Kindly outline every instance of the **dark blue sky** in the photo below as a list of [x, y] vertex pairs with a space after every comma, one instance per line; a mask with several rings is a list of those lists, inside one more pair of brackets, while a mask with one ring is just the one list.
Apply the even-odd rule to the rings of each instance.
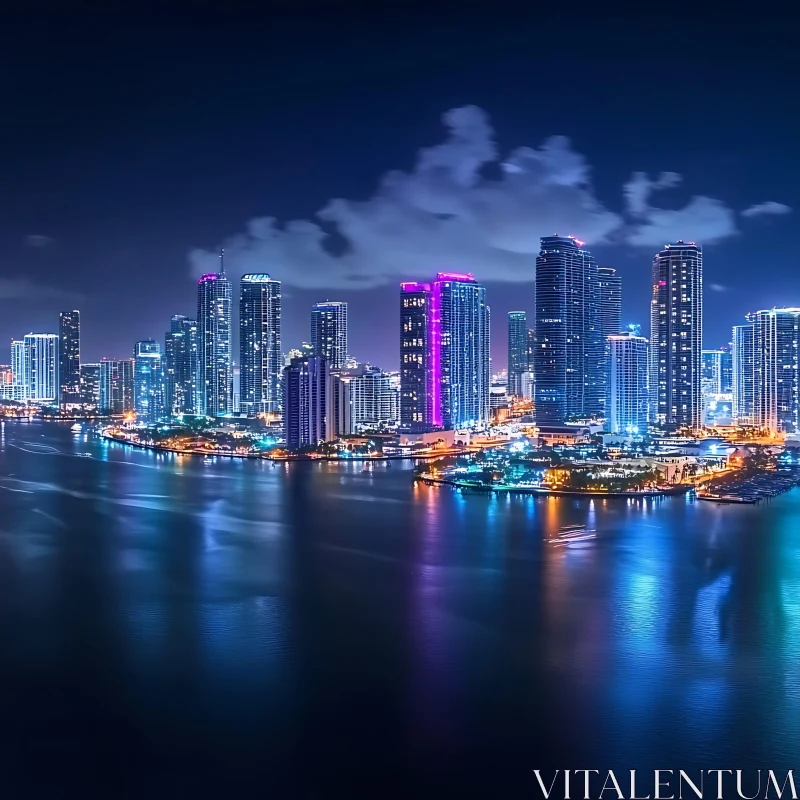
[[[609, 212], [623, 212], [623, 185], [634, 171], [681, 173], [681, 186], [658, 195], [658, 206], [679, 209], [695, 194], [715, 198], [736, 212], [737, 234], [705, 246], [705, 282], [725, 289], [705, 292], [705, 345], [718, 346], [748, 309], [800, 303], [800, 282], [793, 235], [800, 204], [796, 35], [789, 19], [733, 21], [699, 17], [688, 20], [613, 18], [610, 14], [554, 17], [501, 2], [473, 7], [406, 4], [335, 2], [274, 4], [269, 15], [245, 19], [231, 12], [150, 13], [145, 5], [119, 18], [34, 16], [9, 22], [0, 80], [5, 115], [0, 131], [0, 342], [33, 330], [55, 330], [58, 309], [76, 307], [83, 311], [84, 360], [129, 355], [137, 338], [162, 337], [172, 313], [194, 314], [195, 288], [187, 255], [192, 248], [215, 249], [255, 217], [310, 218], [332, 198], [368, 199], [387, 170], [412, 170], [419, 150], [443, 142], [442, 113], [472, 103], [489, 114], [500, 153], [565, 134], [590, 165], [594, 195]], [[295, 264], [263, 264], [260, 268], [285, 281], [284, 349], [308, 337], [308, 308], [317, 299], [348, 300], [352, 355], [395, 369], [397, 362], [397, 280], [369, 290], [296, 288], [289, 274]], [[651, 247], [637, 248], [612, 237], [613, 244], [591, 246], [601, 263], [619, 268], [623, 279], [625, 319], [647, 325]], [[532, 284], [502, 282], [480, 273], [490, 292], [496, 367], [505, 361], [505, 313], [514, 309], [532, 310]], [[768, 199], [793, 207], [793, 214], [743, 219], [737, 212]], [[430, 274], [459, 265], [430, 263]]]

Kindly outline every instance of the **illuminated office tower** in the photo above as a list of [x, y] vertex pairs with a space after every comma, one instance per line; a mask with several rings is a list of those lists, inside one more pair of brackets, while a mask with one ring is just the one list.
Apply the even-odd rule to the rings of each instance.
[[732, 341], [732, 359], [733, 363], [732, 378], [733, 408], [733, 418], [736, 424], [743, 426], [751, 426], [755, 424], [754, 409], [754, 380], [755, 376], [754, 327], [752, 323], [733, 326]]
[[755, 425], [772, 433], [782, 432], [795, 434], [798, 430], [798, 356], [800, 308], [783, 308], [759, 311], [748, 315], [748, 320], [753, 323], [753, 416]]
[[351, 422], [353, 431], [393, 428], [398, 425], [396, 391], [392, 386], [389, 374], [378, 368], [366, 368], [362, 374], [353, 376], [350, 380]]
[[105, 360], [100, 361], [100, 373], [99, 406], [102, 413], [116, 415], [124, 414], [134, 410], [133, 397], [133, 363], [132, 359], [122, 360]]
[[721, 355], [720, 360], [720, 384], [722, 393], [731, 393], [733, 390], [733, 366], [732, 343], [720, 348]]
[[24, 340], [11, 340], [11, 359], [12, 381], [14, 385], [22, 387], [23, 391], [23, 399], [27, 399], [28, 391], [26, 380], [25, 363], [25, 344]]
[[97, 410], [100, 406], [100, 364], [96, 363], [84, 364], [80, 364], [80, 402], [85, 405], [95, 407]]
[[77, 404], [81, 402], [80, 395], [80, 312], [74, 309], [73, 311], [61, 312], [59, 316], [59, 372], [60, 388], [59, 401], [62, 406], [68, 404]]
[[[571, 419], [592, 417], [603, 413], [605, 389], [604, 381], [605, 347], [601, 334], [599, 277], [597, 264], [591, 253], [583, 248], [583, 243], [573, 238], [557, 236], [542, 237], [540, 253], [536, 263], [535, 294], [535, 342], [533, 360], [535, 383], [535, 417], [538, 424], [560, 425]], [[614, 318], [613, 298], [609, 292], [608, 318]]]
[[316, 304], [312, 307], [311, 318], [311, 342], [315, 355], [326, 359], [329, 369], [342, 369], [346, 367], [348, 356], [347, 302], [325, 302]]
[[282, 409], [281, 312], [281, 283], [266, 274], [247, 274], [242, 277], [240, 287], [240, 410], [250, 415], [261, 413], [278, 414]]
[[137, 421], [152, 424], [162, 419], [164, 415], [164, 387], [161, 345], [153, 339], [147, 339], [136, 343], [134, 350], [134, 365], [133, 398]]
[[329, 432], [327, 423], [328, 369], [325, 359], [318, 356], [293, 359], [290, 365], [284, 368], [284, 432], [287, 449], [296, 450], [306, 447], [315, 447], [320, 443], [334, 438], [333, 430]]
[[197, 321], [182, 315], [174, 315], [171, 319], [170, 331], [165, 336], [164, 378], [165, 392], [165, 412], [167, 416], [190, 415], [199, 413], [198, 381], [199, 365], [199, 342]]
[[37, 403], [53, 403], [57, 401], [59, 394], [59, 336], [55, 334], [31, 334], [24, 336], [24, 360], [25, 382], [27, 399]]
[[603, 407], [603, 416], [607, 415], [606, 403], [609, 395], [609, 374], [611, 353], [608, 337], [619, 334], [622, 330], [621, 323], [622, 303], [621, 288], [621, 278], [617, 274], [615, 269], [608, 267], [598, 267], [598, 321], [603, 349], [601, 372], [600, 371], [602, 385], [601, 400]]
[[670, 428], [686, 427], [697, 429], [701, 428], [703, 412], [701, 385], [702, 361], [702, 250], [697, 244], [679, 241], [668, 245], [654, 257], [652, 271], [650, 363], [651, 412], [655, 423]]
[[419, 431], [483, 426], [489, 419], [490, 355], [490, 310], [486, 302], [485, 287], [477, 283], [471, 274], [453, 273], [438, 273], [435, 281], [429, 283], [407, 282], [401, 284], [401, 377], [400, 422], [402, 428]]
[[607, 421], [607, 431], [616, 434], [627, 434], [645, 433], [647, 429], [648, 413], [648, 342], [646, 338], [628, 333], [620, 333], [608, 337], [609, 355], [609, 375]]
[[222, 253], [220, 259], [220, 272], [204, 274], [198, 282], [198, 311], [197, 315], [198, 337], [198, 387], [199, 413], [213, 417], [227, 415], [232, 409], [231, 387], [232, 383], [231, 314], [231, 286], [225, 274]]
[[513, 311], [508, 313], [508, 393], [517, 397], [523, 397], [522, 382], [522, 375], [528, 371], [528, 340], [527, 313], [520, 311]]
[[723, 382], [722, 372], [723, 354], [723, 350], [702, 350], [702, 363], [701, 384], [702, 388], [705, 393], [719, 394], [723, 392], [722, 386]]

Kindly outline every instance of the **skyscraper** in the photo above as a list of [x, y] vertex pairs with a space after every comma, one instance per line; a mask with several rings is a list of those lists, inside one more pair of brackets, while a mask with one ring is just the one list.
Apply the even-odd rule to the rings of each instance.
[[720, 368], [721, 380], [721, 393], [731, 393], [733, 390], [733, 367], [732, 344], [721, 346]]
[[755, 371], [754, 326], [751, 322], [733, 327], [732, 340], [732, 349], [733, 371], [732, 381], [733, 387], [733, 417], [736, 424], [744, 426], [750, 426], [755, 424], [754, 408], [754, 383]]
[[622, 305], [621, 284], [621, 279], [617, 274], [615, 269], [608, 267], [598, 267], [598, 312], [600, 332], [603, 348], [601, 375], [602, 390], [601, 394], [602, 412], [603, 416], [607, 416], [606, 404], [608, 400], [609, 392], [610, 345], [607, 337], [618, 334], [622, 331], [621, 322]]
[[100, 363], [94, 363], [88, 364], [84, 363], [80, 365], [80, 402], [85, 405], [100, 409]]
[[617, 434], [631, 433], [643, 433], [647, 430], [648, 412], [648, 339], [628, 333], [620, 333], [608, 337], [609, 353], [609, 382], [607, 420], [607, 428], [609, 432]]
[[[601, 333], [599, 277], [596, 261], [590, 252], [582, 248], [583, 243], [573, 238], [556, 236], [542, 238], [540, 254], [537, 259], [535, 286], [535, 336], [534, 359], [535, 393], [535, 416], [538, 424], [559, 425], [572, 418], [594, 416], [602, 413], [605, 389], [604, 382], [605, 346]], [[609, 320], [615, 312], [609, 303]]]
[[650, 385], [653, 421], [662, 426], [700, 428], [702, 423], [701, 368], [702, 336], [702, 250], [697, 244], [680, 241], [668, 245], [654, 257], [652, 272], [651, 327], [650, 346]]
[[59, 346], [59, 374], [60, 386], [59, 401], [62, 406], [68, 404], [77, 404], [81, 402], [80, 393], [80, 311], [74, 310], [60, 313], [59, 320], [60, 341]]
[[231, 287], [224, 271], [223, 255], [220, 255], [220, 272], [206, 274], [201, 277], [198, 284], [198, 311], [197, 315], [199, 354], [198, 384], [199, 412], [212, 417], [224, 415], [231, 411], [232, 362], [231, 357]]
[[701, 357], [701, 387], [704, 392], [716, 394], [722, 393], [722, 350], [702, 350]]
[[316, 356], [305, 358], [295, 358], [284, 370], [284, 430], [287, 449], [295, 450], [305, 447], [315, 447], [322, 442], [334, 437], [328, 434], [326, 401], [328, 392], [328, 368], [324, 358]]
[[158, 422], [164, 415], [164, 389], [161, 348], [159, 343], [152, 339], [136, 342], [134, 350], [134, 369], [133, 392], [134, 408], [138, 421], [150, 424]]
[[240, 287], [240, 406], [242, 411], [251, 415], [264, 412], [278, 414], [282, 409], [281, 315], [281, 283], [266, 274], [247, 274], [242, 277]]
[[800, 344], [800, 308], [782, 308], [759, 311], [747, 316], [753, 324], [753, 413], [755, 425], [772, 433], [780, 432], [793, 433], [798, 432], [798, 348]]
[[134, 410], [133, 399], [133, 360], [106, 360], [100, 361], [100, 376], [99, 405], [101, 413], [116, 415], [127, 413]]
[[173, 315], [170, 330], [165, 337], [164, 382], [165, 386], [165, 413], [169, 416], [199, 413], [198, 383], [199, 363], [199, 342], [197, 322], [182, 315]]
[[314, 351], [314, 355], [325, 358], [329, 369], [341, 369], [345, 368], [348, 355], [347, 302], [325, 302], [316, 304], [312, 307], [311, 318], [311, 341]]
[[24, 363], [26, 392], [28, 400], [41, 403], [52, 403], [57, 401], [59, 394], [59, 336], [55, 334], [37, 334], [32, 333], [24, 336], [25, 359]]
[[522, 375], [528, 371], [528, 339], [527, 316], [525, 312], [519, 311], [508, 312], [508, 394], [519, 397], [523, 396], [522, 385]]
[[481, 426], [489, 421], [490, 355], [490, 310], [486, 302], [485, 287], [477, 283], [470, 273], [438, 273], [436, 280], [430, 283], [408, 282], [401, 284], [401, 392], [400, 407], [401, 427], [417, 431]]
[[391, 428], [399, 424], [396, 417], [397, 405], [395, 398], [396, 390], [391, 386], [389, 374], [375, 367], [365, 369], [361, 375], [353, 376], [350, 380], [351, 422], [353, 431], [357, 432], [367, 429]]
[[23, 387], [23, 397], [28, 398], [27, 389], [25, 363], [25, 354], [26, 350], [24, 340], [12, 340], [11, 345], [11, 358], [12, 382], [14, 385]]

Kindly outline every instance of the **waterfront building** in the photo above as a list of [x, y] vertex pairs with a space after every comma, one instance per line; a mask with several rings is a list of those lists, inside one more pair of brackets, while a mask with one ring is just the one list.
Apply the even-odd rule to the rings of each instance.
[[755, 425], [754, 379], [755, 375], [754, 328], [753, 322], [733, 327], [732, 340], [732, 351], [733, 373], [732, 379], [733, 409], [733, 420], [737, 425], [746, 426]]
[[222, 253], [220, 259], [220, 272], [204, 274], [199, 280], [197, 321], [198, 331], [198, 412], [213, 417], [222, 416], [231, 412], [232, 402], [231, 393], [232, 371], [231, 328], [231, 286], [224, 272], [224, 263]]
[[701, 383], [702, 390], [707, 393], [713, 393], [717, 394], [723, 392], [722, 365], [723, 350], [702, 350]]
[[[604, 403], [604, 380], [605, 346], [601, 335], [599, 274], [597, 264], [591, 253], [583, 248], [583, 243], [573, 238], [555, 235], [541, 238], [541, 248], [536, 264], [535, 293], [535, 343], [533, 357], [533, 370], [535, 377], [535, 418], [538, 424], [559, 425], [576, 418], [588, 418], [602, 414]], [[615, 315], [609, 289], [609, 320]]]
[[329, 371], [326, 386], [326, 433], [329, 439], [333, 440], [354, 433], [352, 406], [352, 386], [353, 376], [344, 371]]
[[57, 402], [59, 395], [59, 336], [55, 334], [36, 334], [32, 333], [24, 336], [24, 362], [26, 395], [28, 399], [35, 403], [52, 403]]
[[9, 385], [13, 384], [13, 374], [12, 370], [11, 365], [1, 364], [0, 367], [0, 385]]
[[61, 406], [80, 403], [80, 311], [75, 310], [59, 313], [59, 378], [60, 382], [59, 401]]
[[137, 421], [152, 424], [162, 419], [164, 415], [164, 389], [162, 356], [160, 344], [151, 338], [136, 343], [134, 350], [133, 398]]
[[333, 433], [328, 431], [326, 402], [328, 393], [328, 367], [324, 358], [317, 356], [293, 359], [290, 365], [284, 368], [284, 432], [287, 449], [296, 450], [306, 447], [315, 447], [323, 442], [334, 438]]
[[174, 315], [171, 319], [170, 330], [165, 337], [164, 379], [165, 389], [165, 412], [169, 417], [185, 414], [197, 414], [201, 405], [198, 395], [199, 357], [199, 338], [197, 321], [182, 315]]
[[100, 407], [100, 363], [80, 364], [80, 400], [81, 404], [92, 407], [96, 409]]
[[375, 367], [366, 367], [362, 373], [350, 378], [352, 432], [359, 432], [364, 430], [396, 428], [399, 421], [397, 417], [397, 391], [392, 388], [389, 374]]
[[610, 351], [608, 337], [619, 334], [622, 329], [621, 317], [622, 311], [622, 290], [621, 279], [616, 270], [609, 267], [598, 267], [598, 311], [600, 335], [603, 346], [603, 357], [600, 375], [602, 386], [601, 400], [602, 404], [602, 415], [607, 417], [607, 400], [609, 396], [609, 387]]
[[720, 381], [722, 393], [731, 393], [733, 390], [733, 366], [732, 343], [720, 347], [721, 354], [720, 361]]
[[651, 325], [650, 348], [650, 385], [653, 421], [662, 426], [673, 428], [684, 427], [699, 429], [702, 425], [702, 396], [701, 392], [702, 350], [702, 249], [696, 244], [679, 241], [668, 245], [654, 257], [652, 271]]
[[282, 409], [281, 315], [281, 283], [266, 274], [247, 274], [242, 277], [240, 285], [240, 347], [239, 386], [240, 408], [242, 412], [252, 415], [263, 413], [278, 414]]
[[100, 376], [99, 403], [101, 412], [108, 414], [119, 415], [133, 411], [133, 360], [109, 360], [103, 359], [100, 363]]
[[646, 338], [628, 333], [620, 333], [608, 337], [609, 357], [609, 369], [607, 431], [613, 434], [630, 434], [645, 433], [647, 429], [648, 413], [648, 342]]
[[8, 401], [23, 402], [26, 400], [26, 391], [24, 385], [11, 383], [2, 383], [0, 386], [0, 400]]
[[527, 314], [522, 311], [513, 311], [508, 313], [508, 393], [518, 397], [522, 397], [522, 375], [529, 370]]
[[772, 433], [798, 433], [798, 347], [800, 343], [800, 308], [780, 308], [754, 312], [746, 317], [753, 325], [753, 416], [755, 425]]
[[[25, 344], [24, 340], [11, 340], [11, 362], [12, 384], [22, 388], [22, 399], [27, 399], [28, 393], [26, 381], [25, 364]], [[15, 390], [14, 394], [19, 394], [19, 390]]]
[[347, 302], [327, 302], [314, 304], [311, 313], [311, 343], [314, 355], [325, 359], [330, 369], [345, 369], [348, 356]]
[[400, 409], [401, 427], [409, 431], [482, 427], [489, 422], [490, 354], [490, 310], [486, 302], [486, 291], [470, 273], [437, 273], [436, 280], [429, 283], [407, 282], [401, 284], [401, 386]]
[[533, 401], [535, 396], [535, 380], [533, 372], [527, 371], [521, 375], [521, 397], [528, 401]]

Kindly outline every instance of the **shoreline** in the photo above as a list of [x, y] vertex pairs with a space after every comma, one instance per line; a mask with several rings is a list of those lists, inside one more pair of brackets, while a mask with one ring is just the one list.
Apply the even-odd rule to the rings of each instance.
[[679, 496], [695, 490], [694, 486], [685, 485], [663, 490], [652, 490], [632, 492], [628, 491], [606, 492], [601, 491], [553, 490], [534, 487], [486, 486], [461, 482], [444, 478], [420, 477], [415, 480], [430, 485], [447, 485], [455, 488], [468, 489], [487, 494], [526, 494], [541, 497], [558, 496], [599, 498], [645, 498]]

